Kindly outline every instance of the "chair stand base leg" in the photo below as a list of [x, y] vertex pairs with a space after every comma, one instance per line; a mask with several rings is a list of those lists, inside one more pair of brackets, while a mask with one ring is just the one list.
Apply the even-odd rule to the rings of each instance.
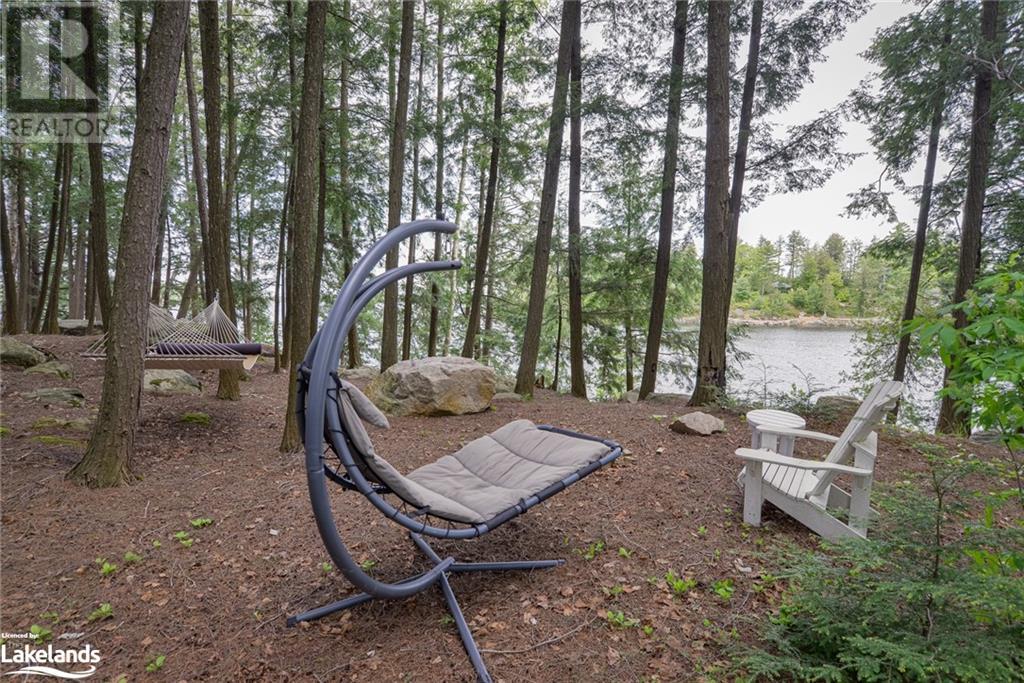
[[[483, 683], [491, 683], [492, 679], [488, 671], [453, 591], [448, 578], [448, 573], [465, 573], [487, 571], [504, 571], [513, 570], [526, 571], [553, 568], [564, 564], [565, 560], [553, 560], [452, 563], [448, 571], [439, 574], [437, 581], [458, 630], [460, 638], [479, 680]], [[292, 627], [300, 623], [316, 620], [337, 612], [352, 608], [374, 600], [375, 596], [364, 592], [287, 618], [287, 626]], [[410, 537], [419, 549], [435, 564], [439, 564], [443, 561], [419, 534], [410, 533]], [[404, 581], [419, 578], [419, 574]]]

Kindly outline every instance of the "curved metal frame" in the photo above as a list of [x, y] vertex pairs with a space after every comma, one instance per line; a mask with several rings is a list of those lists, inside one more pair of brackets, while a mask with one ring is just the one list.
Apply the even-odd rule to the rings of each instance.
[[[438, 220], [418, 220], [388, 231], [353, 267], [320, 330], [315, 335], [297, 372], [297, 417], [304, 444], [306, 471], [311, 503], [320, 535], [337, 569], [363, 593], [288, 618], [288, 626], [314, 619], [376, 599], [394, 600], [409, 597], [436, 584], [441, 587], [465, 647], [480, 680], [491, 680], [449, 583], [447, 574], [480, 571], [525, 570], [548, 568], [563, 564], [564, 560], [474, 563], [461, 563], [450, 557], [441, 559], [422, 536], [449, 539], [474, 539], [519, 515], [620, 456], [623, 449], [615, 442], [544, 425], [538, 427], [569, 436], [602, 442], [611, 449], [604, 457], [533, 495], [487, 521], [462, 528], [438, 528], [404, 513], [383, 497], [386, 487], [367, 481], [353, 455], [336, 406], [340, 382], [336, 370], [344, 342], [363, 308], [388, 285], [419, 273], [461, 268], [460, 261], [418, 262], [394, 269], [372, 278], [370, 273], [386, 253], [414, 235], [426, 232], [455, 233], [456, 225]], [[411, 541], [435, 565], [426, 571], [393, 584], [374, 579], [357, 564], [342, 539], [333, 516], [327, 484], [328, 478], [361, 492], [384, 516], [409, 530]], [[347, 479], [324, 466], [324, 445], [325, 438], [342, 463]]]

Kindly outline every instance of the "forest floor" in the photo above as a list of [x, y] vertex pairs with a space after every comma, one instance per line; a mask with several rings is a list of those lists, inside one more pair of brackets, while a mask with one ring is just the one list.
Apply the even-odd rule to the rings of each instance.
[[[81, 455], [88, 432], [33, 428], [39, 417], [94, 419], [104, 366], [78, 357], [92, 338], [32, 336], [20, 338], [72, 365], [76, 374], [68, 382], [4, 366], [2, 381], [2, 550], [0, 558], [0, 629], [25, 633], [34, 623], [52, 629], [55, 645], [89, 643], [100, 651], [99, 680], [298, 680], [469, 681], [474, 676], [438, 590], [400, 603], [373, 603], [297, 628], [286, 628], [287, 615], [352, 594], [353, 588], [330, 566], [310, 512], [302, 457], [278, 452], [288, 380], [262, 358], [237, 403], [215, 399], [216, 373], [201, 373], [202, 396], [144, 396], [133, 467], [139, 481], [113, 490], [83, 490], [63, 478]], [[565, 557], [566, 566], [537, 572], [454, 576], [453, 585], [494, 678], [501, 681], [688, 680], [716, 677], [735, 642], [756, 638], [756, 618], [767, 614], [778, 597], [779, 585], [762, 582], [766, 549], [788, 542], [812, 547], [816, 537], [767, 505], [763, 528], [744, 527], [734, 448], [750, 444], [742, 417], [717, 410], [728, 430], [712, 437], [685, 436], [668, 430], [671, 417], [689, 410], [682, 402], [593, 403], [541, 391], [531, 402], [501, 403], [483, 414], [440, 418], [395, 418], [390, 431], [374, 431], [377, 449], [403, 472], [426, 463], [513, 419], [525, 418], [615, 439], [628, 450], [617, 462], [478, 541], [437, 543], [438, 552], [469, 560]], [[379, 579], [396, 580], [424, 567], [407, 538], [356, 493], [334, 492], [337, 522], [355, 554]], [[877, 474], [882, 481], [902, 480], [925, 466], [909, 443], [919, 438], [884, 434]], [[78, 386], [87, 397], [83, 408], [45, 407], [20, 395], [25, 391], [50, 386]], [[663, 579], [669, 570], [698, 582], [684, 596], [674, 596]], [[182, 414], [199, 411], [210, 415], [210, 425], [182, 422]], [[728, 599], [715, 594], [714, 583], [728, 579], [735, 590]], [[105, 602], [112, 606], [109, 618], [88, 619]], [[834, 432], [842, 426], [811, 421], [810, 427]], [[205, 518], [213, 522], [196, 529], [190, 521]], [[118, 567], [105, 576], [101, 559]], [[180, 531], [193, 541], [187, 546], [174, 536]]]

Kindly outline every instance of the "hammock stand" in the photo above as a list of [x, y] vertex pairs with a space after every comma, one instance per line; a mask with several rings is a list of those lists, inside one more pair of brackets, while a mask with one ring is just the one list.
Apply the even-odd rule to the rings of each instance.
[[[361, 310], [388, 285], [421, 272], [450, 270], [462, 267], [459, 261], [418, 262], [389, 270], [374, 278], [370, 273], [386, 253], [414, 235], [426, 232], [455, 233], [454, 224], [435, 220], [420, 220], [393, 228], [358, 261], [343, 284], [328, 317], [311, 342], [297, 372], [297, 416], [304, 443], [308, 489], [318, 531], [335, 566], [361, 593], [287, 618], [288, 626], [316, 619], [375, 600], [402, 600], [436, 586], [441, 590], [479, 681], [492, 681], [448, 578], [451, 574], [553, 568], [565, 563], [560, 559], [502, 562], [460, 562], [452, 557], [442, 558], [424, 538], [469, 539], [480, 537], [618, 458], [623, 449], [614, 441], [520, 420], [466, 445], [457, 453], [402, 476], [374, 452], [359, 417], [376, 410], [359, 391], [341, 380], [337, 372], [342, 347]], [[449, 484], [446, 500], [458, 502], [461, 478], [438, 474], [438, 467], [483, 446], [492, 448], [509, 428], [521, 430], [544, 448], [531, 450], [508, 440], [509, 449], [496, 454], [499, 467], [512, 477], [527, 478], [539, 464], [557, 463], [561, 470], [543, 482], [535, 480], [516, 488], [517, 501], [499, 503], [502, 509], [475, 521], [460, 520], [413, 499], [417, 474], [433, 468], [434, 484]], [[381, 514], [407, 530], [410, 540], [431, 564], [430, 569], [390, 584], [369, 575], [354, 559], [339, 532], [326, 482], [363, 494]], [[363, 399], [363, 412], [352, 413], [353, 399]], [[568, 467], [569, 454], [588, 453]], [[497, 476], [497, 492], [507, 483]], [[481, 457], [470, 464], [480, 464], [486, 458]]]
[[[144, 365], [148, 369], [179, 369], [188, 371], [232, 369], [249, 370], [254, 366], [262, 351], [262, 345], [248, 342], [243, 338], [235, 324], [220, 307], [216, 296], [214, 301], [196, 316], [190, 319], [178, 320], [166, 309], [150, 304]], [[92, 360], [105, 360], [109, 332], [105, 334], [81, 355]]]

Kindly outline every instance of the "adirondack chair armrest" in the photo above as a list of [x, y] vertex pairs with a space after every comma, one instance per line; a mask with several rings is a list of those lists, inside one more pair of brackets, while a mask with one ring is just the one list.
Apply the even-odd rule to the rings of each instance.
[[767, 464], [773, 464], [805, 470], [833, 471], [839, 473], [849, 474], [856, 477], [869, 477], [873, 475], [871, 470], [833, 463], [795, 458], [781, 455], [768, 450], [758, 450], [747, 448], [739, 448], [735, 453], [739, 458], [749, 461], [755, 461]]
[[757, 429], [759, 433], [804, 438], [833, 443], [839, 442], [839, 438], [828, 434], [809, 430], [767, 424], [758, 426]]

